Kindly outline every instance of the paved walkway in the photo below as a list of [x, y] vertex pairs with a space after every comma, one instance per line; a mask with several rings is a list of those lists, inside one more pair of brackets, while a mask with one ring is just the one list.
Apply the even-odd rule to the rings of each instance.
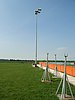
[[[67, 74], [68, 79], [71, 84], [75, 85], [75, 77], [68, 75]], [[60, 78], [64, 77], [63, 76], [63, 73], [62, 72], [58, 72]], [[48, 68], [49, 72], [52, 72], [50, 73], [54, 74], [54, 70], [53, 70], [49, 68], [49, 70]], [[40, 67], [42, 66], [38, 64], [38, 68], [39, 67], [45, 70], [45, 67]]]

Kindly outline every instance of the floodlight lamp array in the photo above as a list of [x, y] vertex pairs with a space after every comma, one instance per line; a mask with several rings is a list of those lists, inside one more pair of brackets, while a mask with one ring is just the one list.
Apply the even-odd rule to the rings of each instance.
[[36, 15], [41, 12], [41, 8], [37, 9], [39, 10], [35, 10], [35, 15]]

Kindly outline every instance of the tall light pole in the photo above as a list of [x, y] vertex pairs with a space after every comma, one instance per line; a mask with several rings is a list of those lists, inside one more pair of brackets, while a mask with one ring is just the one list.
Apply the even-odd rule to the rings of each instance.
[[35, 59], [35, 67], [37, 67], [37, 17], [40, 12], [41, 12], [41, 8], [40, 8], [36, 10], [35, 9], [36, 21], [36, 46]]

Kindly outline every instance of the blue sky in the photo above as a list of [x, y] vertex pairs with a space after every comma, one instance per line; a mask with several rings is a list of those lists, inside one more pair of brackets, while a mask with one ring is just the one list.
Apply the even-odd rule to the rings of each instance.
[[67, 54], [68, 52], [68, 59], [73, 60], [75, 60], [75, 0], [0, 0], [0, 56], [1, 60], [3, 58], [26, 59], [35, 59], [35, 31], [36, 33], [35, 26], [35, 18], [36, 20], [34, 13], [35, 9], [40, 8], [42, 8], [42, 10], [40, 14], [38, 16], [38, 59], [46, 59], [46, 53], [49, 52], [49, 59], [54, 59], [54, 54], [57, 54], [57, 59], [64, 59], [64, 53]]

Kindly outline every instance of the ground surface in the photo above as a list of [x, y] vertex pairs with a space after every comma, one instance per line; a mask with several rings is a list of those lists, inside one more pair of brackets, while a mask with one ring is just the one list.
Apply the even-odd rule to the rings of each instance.
[[[0, 64], [0, 100], [58, 100], [57, 95], [56, 97], [55, 93], [57, 89], [57, 87], [60, 81], [60, 79], [55, 79], [51, 82], [53, 83], [41, 83], [41, 79], [43, 72], [43, 70], [39, 68], [33, 68], [31, 63], [15, 62], [8, 62], [4, 63], [5, 62], [1, 63]], [[73, 89], [74, 93], [75, 91], [74, 92], [75, 88], [73, 88], [74, 90]]]

